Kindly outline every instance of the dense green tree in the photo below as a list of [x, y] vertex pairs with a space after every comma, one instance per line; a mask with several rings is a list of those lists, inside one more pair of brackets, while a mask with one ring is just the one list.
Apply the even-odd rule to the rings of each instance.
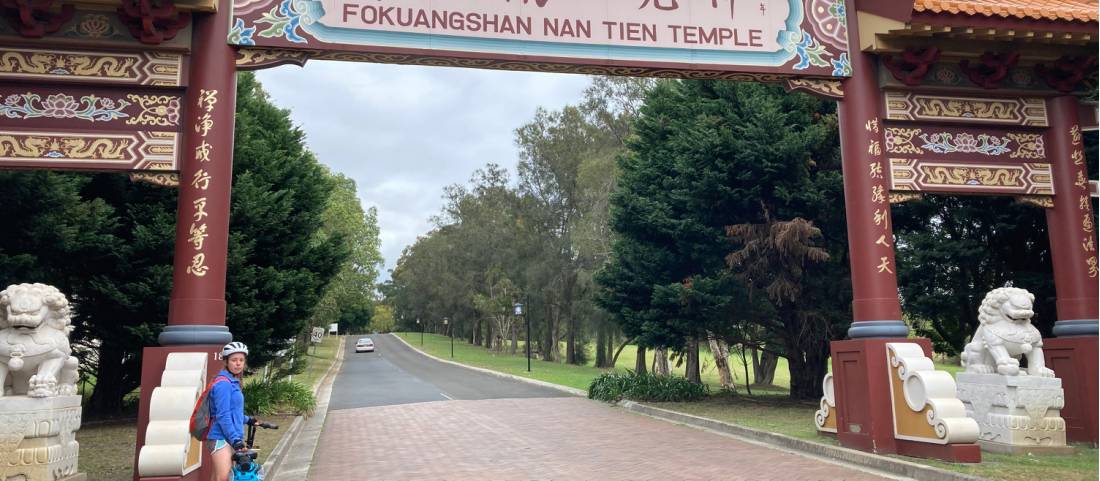
[[[177, 194], [174, 190], [133, 183], [123, 174], [0, 173], [0, 210], [7, 224], [0, 237], [0, 279], [6, 283], [43, 282], [54, 284], [69, 296], [75, 309], [73, 340], [82, 359], [82, 370], [96, 381], [88, 409], [92, 412], [119, 411], [124, 397], [139, 386], [141, 347], [153, 345], [166, 320], [171, 284]], [[251, 345], [251, 365], [260, 366], [303, 329], [324, 289], [352, 250], [345, 235], [322, 236], [317, 234], [334, 182], [303, 145], [303, 133], [291, 125], [288, 114], [269, 103], [251, 74], [239, 76], [227, 286], [228, 324], [235, 338]]]
[[[803, 285], [808, 282], [825, 291], [845, 275], [846, 257], [828, 255], [845, 249], [842, 217], [832, 214], [842, 198], [834, 116], [830, 104], [808, 96], [787, 94], [773, 86], [710, 81], [665, 83], [654, 89], [646, 99], [627, 153], [620, 158], [620, 189], [612, 195], [612, 225], [619, 236], [611, 261], [598, 278], [604, 289], [600, 300], [623, 325], [623, 330], [647, 344], [686, 351], [690, 358], [696, 341], [712, 332], [731, 337], [738, 322], [759, 322], [772, 332], [784, 354], [798, 359], [792, 362], [792, 397], [801, 399], [821, 395], [817, 392], [826, 364], [830, 326], [847, 318], [847, 296], [840, 302], [818, 295], [807, 295]], [[771, 255], [784, 233], [801, 225], [802, 248], [787, 251], [807, 253], [789, 258]], [[816, 281], [807, 280], [812, 269], [799, 261], [810, 259], [822, 263], [828, 259], [830, 268], [816, 271]], [[830, 233], [818, 246], [805, 241], [820, 235], [817, 223], [826, 224]], [[771, 304], [763, 307], [749, 295], [757, 289]], [[732, 272], [723, 261], [732, 252]]]

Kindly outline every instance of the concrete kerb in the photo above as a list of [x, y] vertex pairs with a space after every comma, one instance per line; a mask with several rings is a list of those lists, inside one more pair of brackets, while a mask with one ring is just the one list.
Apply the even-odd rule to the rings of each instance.
[[837, 460], [848, 464], [925, 481], [989, 481], [985, 478], [949, 471], [898, 459], [847, 448], [808, 441], [781, 434], [759, 430], [707, 418], [667, 410], [630, 401], [619, 401], [618, 406], [633, 412], [674, 423], [710, 430], [729, 435], [819, 457]]
[[564, 392], [574, 396], [587, 397], [587, 391], [538, 380], [473, 366], [439, 358], [414, 347], [399, 336], [390, 334], [395, 338], [419, 354], [439, 362], [465, 368], [498, 377], [520, 381], [539, 386]]
[[[835, 460], [853, 465], [925, 481], [989, 481], [985, 478], [945, 470], [902, 460], [837, 446], [833, 446], [737, 425], [716, 420], [667, 410], [630, 401], [619, 401], [618, 406], [627, 410], [665, 421], [713, 431], [749, 441], [773, 446], [813, 456]], [[565, 392], [576, 396], [587, 397], [586, 391], [464, 364], [439, 358], [416, 348], [399, 336], [392, 336], [416, 352], [434, 360], [500, 377], [529, 383]]]
[[[324, 375], [313, 384], [312, 390], [317, 400], [313, 415], [308, 418], [297, 416], [264, 464], [264, 469], [267, 473], [267, 479], [274, 481], [306, 479], [325, 418], [332, 385], [341, 366], [345, 353], [346, 336], [341, 338], [334, 361]], [[289, 458], [292, 467], [287, 471], [279, 471]]]

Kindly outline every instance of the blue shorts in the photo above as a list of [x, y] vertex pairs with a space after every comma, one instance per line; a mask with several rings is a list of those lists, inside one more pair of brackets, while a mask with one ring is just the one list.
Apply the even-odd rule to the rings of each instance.
[[217, 451], [230, 445], [226, 440], [217, 440], [215, 441], [211, 440], [207, 440], [206, 445], [210, 453], [212, 454]]

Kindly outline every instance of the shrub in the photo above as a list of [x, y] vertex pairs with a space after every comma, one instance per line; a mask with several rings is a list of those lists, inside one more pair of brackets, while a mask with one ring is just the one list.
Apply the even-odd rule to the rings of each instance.
[[647, 373], [639, 373], [632, 371], [620, 372], [614, 371], [602, 374], [591, 382], [588, 391], [589, 398], [612, 403], [625, 399], [640, 401], [665, 402], [694, 401], [704, 398], [709, 392], [709, 388], [704, 384], [693, 383], [682, 377], [674, 376], [660, 376]]
[[253, 380], [245, 384], [242, 389], [245, 400], [245, 412], [251, 416], [258, 415], [268, 415], [286, 413], [310, 415], [317, 403], [309, 388], [300, 383], [286, 380], [270, 381]]

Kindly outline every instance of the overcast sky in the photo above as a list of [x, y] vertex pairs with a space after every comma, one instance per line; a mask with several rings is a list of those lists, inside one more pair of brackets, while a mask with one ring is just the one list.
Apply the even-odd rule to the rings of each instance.
[[382, 277], [387, 280], [403, 248], [430, 229], [429, 218], [440, 211], [442, 188], [453, 183], [465, 183], [473, 171], [491, 161], [508, 167], [514, 173], [518, 153], [513, 141], [513, 130], [532, 118], [538, 105], [551, 109], [578, 102], [589, 78], [579, 75], [526, 73], [454, 68], [309, 61], [305, 68], [286, 66], [258, 72], [258, 77], [276, 105], [290, 109], [292, 121], [306, 132], [307, 144], [323, 164], [355, 180], [363, 208], [377, 207], [385, 266]]

